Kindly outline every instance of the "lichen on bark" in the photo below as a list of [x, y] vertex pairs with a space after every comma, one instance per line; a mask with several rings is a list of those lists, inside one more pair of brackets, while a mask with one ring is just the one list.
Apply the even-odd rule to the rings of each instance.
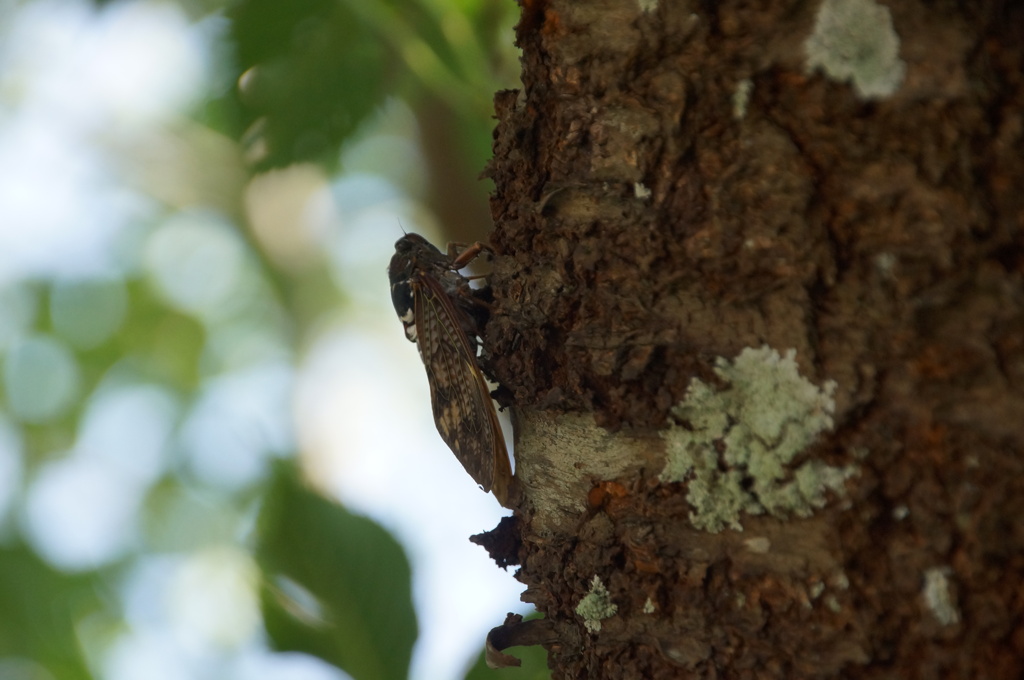
[[585, 627], [589, 632], [596, 633], [601, 631], [601, 621], [614, 615], [618, 608], [611, 600], [609, 592], [596, 574], [590, 584], [590, 589], [575, 608], [576, 613], [583, 619]]
[[726, 527], [742, 531], [741, 513], [774, 515], [778, 517], [805, 516], [825, 504], [827, 491], [842, 495], [845, 480], [856, 472], [854, 465], [832, 466], [817, 460], [807, 460], [790, 470], [793, 460], [813, 443], [821, 433], [833, 428], [835, 382], [826, 381], [820, 388], [800, 375], [793, 349], [781, 357], [777, 351], [766, 346], [759, 349], [745, 348], [733, 361], [721, 357], [716, 361], [715, 374], [726, 386], [720, 389], [693, 377], [684, 399], [671, 411], [678, 424], [661, 432], [667, 444], [667, 462], [659, 478], [666, 482], [687, 482], [687, 497], [694, 509], [689, 518], [696, 528], [717, 533]]

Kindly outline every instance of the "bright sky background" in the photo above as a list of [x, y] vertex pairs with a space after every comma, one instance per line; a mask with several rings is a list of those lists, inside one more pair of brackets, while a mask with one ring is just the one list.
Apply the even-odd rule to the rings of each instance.
[[[167, 498], [168, 518], [195, 518], [194, 530], [225, 539], [199, 550], [168, 543], [132, 564], [120, 592], [129, 625], [111, 648], [91, 649], [98, 674], [106, 680], [333, 680], [344, 676], [305, 656], [269, 654], [263, 644], [254, 592], [255, 568], [249, 555], [230, 540], [231, 528], [249, 523], [225, 498], [265, 474], [272, 459], [298, 447], [313, 480], [349, 507], [377, 519], [400, 539], [412, 561], [420, 630], [412, 677], [421, 680], [459, 677], [491, 627], [500, 624], [508, 610], [524, 611], [517, 598], [523, 587], [466, 539], [495, 526], [503, 512], [491, 496], [480, 492], [436, 434], [424, 371], [391, 306], [385, 269], [402, 226], [441, 243], [424, 210], [408, 191], [424, 183], [413, 116], [400, 102], [391, 102], [377, 123], [343, 153], [344, 175], [330, 179], [311, 167], [294, 167], [256, 180], [245, 191], [248, 216], [272, 258], [298, 267], [310, 253], [326, 253], [350, 304], [322, 324], [295, 364], [284, 329], [270, 322], [250, 295], [257, 269], [230, 216], [213, 204], [168, 210], [193, 189], [180, 152], [197, 141], [230, 157], [232, 144], [187, 122], [188, 109], [225, 83], [218, 70], [223, 22], [190, 23], [175, 4], [155, 1], [112, 3], [99, 10], [85, 0], [0, 1], [0, 350], [10, 413], [0, 413], [0, 527], [13, 525], [50, 564], [73, 572], [109, 564], [139, 545], [141, 505], [154, 484], [173, 464], [217, 492]], [[198, 399], [188, 402], [141, 376], [128, 363], [112, 367], [95, 392], [84, 396], [70, 338], [86, 347], [99, 344], [118, 330], [126, 316], [126, 281], [147, 278], [171, 306], [200, 320], [210, 337], [202, 359], [211, 375]], [[28, 473], [18, 423], [46, 423], [85, 397], [88, 404], [74, 445]], [[49, 304], [55, 335], [30, 331], [41, 307], [25, 280], [89, 281], [54, 293]], [[161, 158], [155, 177], [138, 164]], [[93, 642], [87, 621], [80, 631], [84, 646]], [[213, 168], [213, 181], [234, 180]], [[76, 313], [88, 296], [89, 316]], [[165, 527], [169, 538], [183, 527]]]

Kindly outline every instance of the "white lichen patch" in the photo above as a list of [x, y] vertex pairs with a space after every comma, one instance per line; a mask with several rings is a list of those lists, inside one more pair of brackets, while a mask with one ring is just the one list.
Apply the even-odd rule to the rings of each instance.
[[956, 625], [960, 620], [960, 615], [950, 587], [950, 583], [947, 575], [948, 569], [940, 567], [933, 567], [925, 572], [922, 596], [927, 607], [938, 622], [944, 626]]
[[809, 595], [811, 599], [816, 599], [821, 596], [824, 591], [826, 586], [822, 581], [817, 581], [813, 583], [809, 589]]
[[761, 536], [746, 539], [744, 543], [748, 550], [755, 553], [762, 554], [768, 553], [771, 547], [771, 542], [769, 538]]
[[690, 382], [685, 399], [672, 410], [680, 425], [663, 431], [668, 458], [660, 479], [667, 482], [687, 482], [687, 499], [693, 508], [689, 518], [696, 528], [716, 533], [727, 527], [742, 531], [740, 513], [807, 516], [825, 504], [827, 491], [843, 494], [846, 480], [857, 472], [854, 466], [836, 467], [811, 459], [792, 469], [789, 464], [824, 431], [833, 428], [835, 382], [827, 381], [819, 387], [800, 376], [793, 349], [784, 356], [766, 346], [759, 349], [746, 348], [734, 361], [719, 358], [714, 372], [729, 386], [721, 391], [695, 378]]
[[899, 38], [894, 28], [889, 9], [874, 0], [822, 0], [817, 14], [813, 32], [804, 43], [807, 73], [820, 69], [833, 80], [852, 83], [857, 94], [864, 100], [889, 96], [895, 92], [903, 80], [906, 68], [899, 56]]
[[894, 254], [890, 252], [883, 252], [878, 254], [872, 259], [876, 269], [883, 278], [890, 279], [894, 278], [894, 274], [898, 263], [898, 257]]
[[748, 77], [738, 82], [733, 92], [731, 100], [732, 106], [732, 115], [735, 120], [742, 120], [746, 115], [750, 98], [753, 88], [753, 83]]
[[648, 614], [652, 614], [656, 611], [656, 607], [650, 597], [648, 597], [645, 602], [642, 609], [643, 613]]
[[601, 621], [614, 615], [618, 608], [611, 600], [609, 592], [599, 577], [595, 575], [591, 582], [590, 590], [582, 599], [575, 609], [576, 613], [583, 619], [584, 625], [589, 632], [594, 633], [601, 631]]

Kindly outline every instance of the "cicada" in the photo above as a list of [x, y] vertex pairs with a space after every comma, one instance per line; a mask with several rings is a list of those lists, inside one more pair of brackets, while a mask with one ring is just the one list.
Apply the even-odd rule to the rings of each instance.
[[421, 236], [409, 232], [398, 240], [388, 269], [393, 303], [409, 340], [416, 343], [427, 373], [435, 424], [441, 436], [473, 479], [486, 491], [492, 491], [502, 505], [509, 506], [512, 474], [508, 455], [495, 409], [477, 358], [479, 319], [483, 303], [474, 294], [467, 279], [458, 272], [487, 247], [477, 243], [458, 254], [450, 245], [448, 254], [443, 253]]

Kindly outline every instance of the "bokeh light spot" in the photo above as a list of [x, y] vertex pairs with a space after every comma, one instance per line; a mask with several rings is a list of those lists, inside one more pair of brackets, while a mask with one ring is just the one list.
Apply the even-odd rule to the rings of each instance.
[[26, 285], [11, 285], [9, 286], [0, 286], [0, 350], [11, 345], [27, 333], [35, 317], [37, 305], [36, 297]]
[[41, 556], [57, 568], [74, 571], [96, 568], [121, 556], [134, 539], [141, 494], [131, 480], [104, 466], [78, 455], [44, 465], [29, 488], [25, 509], [25, 527], [28, 540]]
[[203, 642], [226, 648], [237, 647], [249, 639], [261, 621], [256, 591], [260, 571], [249, 555], [235, 547], [225, 545], [207, 549], [193, 555], [181, 565], [167, 594], [172, 619], [183, 635], [197, 637]]
[[11, 411], [20, 420], [36, 423], [48, 421], [63, 415], [76, 396], [79, 379], [78, 367], [74, 357], [64, 344], [49, 336], [38, 335], [26, 338], [12, 347], [4, 361], [4, 382]]
[[174, 427], [178, 409], [176, 401], [169, 391], [156, 385], [132, 385], [107, 389], [96, 394], [91, 400], [83, 417], [76, 448], [82, 455], [107, 465], [143, 485], [151, 483], [164, 471], [166, 460], [166, 449]]
[[271, 457], [289, 452], [292, 447], [291, 423], [279, 417], [290, 409], [290, 393], [293, 377], [291, 368], [284, 364], [272, 363], [212, 380], [196, 401], [182, 428], [181, 439], [183, 460], [187, 469], [205, 484], [225, 489], [238, 489], [257, 483], [264, 475]]
[[230, 226], [212, 213], [181, 213], [169, 219], [150, 236], [145, 247], [145, 261], [161, 294], [175, 307], [205, 317], [214, 317], [225, 312], [233, 298], [239, 295], [244, 254], [242, 245]]

